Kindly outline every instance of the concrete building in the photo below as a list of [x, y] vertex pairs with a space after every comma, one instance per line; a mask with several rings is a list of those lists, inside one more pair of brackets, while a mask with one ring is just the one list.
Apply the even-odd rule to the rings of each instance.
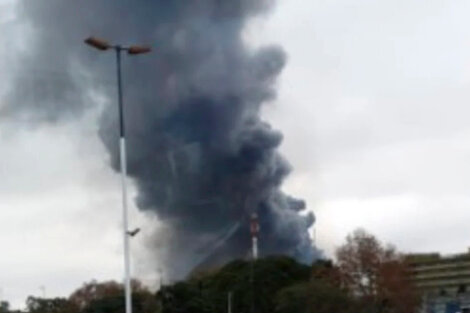
[[470, 252], [448, 256], [443, 256], [437, 253], [423, 254], [414, 254], [408, 256], [412, 271], [413, 278], [416, 285], [422, 294], [423, 300], [422, 313], [470, 313]]

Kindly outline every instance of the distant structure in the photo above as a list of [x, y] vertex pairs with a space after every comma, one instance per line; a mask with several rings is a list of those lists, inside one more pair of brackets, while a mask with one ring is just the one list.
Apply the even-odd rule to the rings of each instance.
[[250, 231], [252, 242], [252, 252], [250, 282], [251, 280], [251, 313], [256, 313], [255, 305], [255, 301], [256, 296], [255, 291], [255, 274], [254, 270], [255, 262], [258, 258], [258, 240], [259, 228], [258, 215], [255, 213], [253, 213], [250, 218]]
[[408, 255], [408, 260], [411, 266], [412, 270], [413, 279], [423, 298], [421, 313], [470, 313], [470, 248], [467, 253], [445, 256], [440, 255], [439, 253], [415, 254]]
[[252, 241], [252, 256], [253, 260], [257, 260], [258, 258], [258, 240], [259, 228], [258, 217], [256, 213], [253, 213], [251, 217], [250, 224], [250, 229]]

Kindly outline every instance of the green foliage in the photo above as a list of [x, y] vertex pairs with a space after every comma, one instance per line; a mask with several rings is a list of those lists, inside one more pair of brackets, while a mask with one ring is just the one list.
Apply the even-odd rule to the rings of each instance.
[[[69, 299], [70, 302], [76, 305], [79, 309], [79, 313], [125, 313], [125, 308], [124, 289], [122, 285], [114, 281], [101, 282], [91, 281], [73, 292]], [[133, 279], [132, 284], [132, 308], [134, 313], [154, 313], [158, 311], [158, 306], [155, 297], [139, 282]]]
[[112, 313], [110, 312], [117, 313], [125, 313], [125, 307], [124, 309], [125, 303], [123, 296], [114, 296], [112, 297], [110, 296], [105, 298], [93, 300], [87, 305], [83, 311], [85, 313]]
[[[113, 296], [108, 296], [92, 300], [80, 313], [125, 313], [125, 301], [124, 294], [123, 293]], [[153, 313], [157, 312], [157, 304], [154, 298], [150, 294], [144, 293], [132, 293], [132, 309], [133, 313]]]
[[27, 309], [29, 313], [77, 313], [77, 307], [75, 306], [69, 301], [65, 298], [50, 298], [52, 299], [44, 298], [40, 298], [29, 296], [26, 302]]
[[158, 295], [157, 295], [161, 302], [162, 313], [177, 312], [190, 312], [195, 313], [212, 312], [213, 308], [206, 294], [203, 293], [201, 288], [197, 284], [181, 282], [171, 286], [167, 287], [160, 291]]
[[9, 302], [5, 301], [0, 301], [0, 313], [6, 313], [10, 312], [10, 307]]
[[276, 298], [276, 304], [275, 313], [292, 313], [294, 312], [299, 313], [306, 313], [310, 312], [308, 306], [307, 306], [309, 298], [309, 283], [302, 283], [286, 288], [280, 291]]
[[[111, 281], [99, 283], [95, 281], [85, 284], [74, 292], [69, 298], [57, 298], [49, 299], [32, 297], [28, 297], [26, 304], [29, 313], [124, 313], [125, 309], [124, 290], [121, 284]], [[132, 304], [134, 313], [156, 313], [160, 312], [157, 301], [153, 295], [138, 282], [133, 281], [133, 285]]]
[[[389, 262], [382, 267], [377, 280], [380, 286], [384, 282], [389, 290], [395, 291], [398, 296], [386, 298], [373, 297], [369, 298], [356, 296], [345, 283], [344, 274], [339, 267], [329, 260], [319, 260], [311, 266], [303, 265], [288, 257], [281, 256], [262, 259], [255, 262], [238, 260], [234, 261], [219, 269], [198, 273], [186, 280], [163, 288], [154, 295], [137, 281], [133, 281], [133, 313], [227, 313], [228, 295], [231, 294], [232, 312], [237, 313], [364, 313], [391, 312], [412, 312], [405, 310], [391, 310], [391, 300], [405, 298], [409, 289], [404, 289], [405, 295], [399, 293], [403, 285], [402, 280], [393, 279], [394, 285], [389, 282], [388, 277], [404, 276], [400, 268]], [[63, 298], [47, 299], [29, 297], [27, 303], [28, 313], [125, 313], [124, 291], [122, 284], [112, 281], [99, 283], [93, 280], [79, 288], [67, 299]], [[0, 313], [9, 313], [8, 306], [2, 305]]]
[[350, 313], [357, 313], [359, 308], [358, 304], [339, 289], [321, 282], [307, 282], [288, 287], [280, 291], [276, 298], [276, 304], [275, 313], [331, 313], [335, 312]]
[[163, 289], [157, 296], [162, 301], [163, 313], [193, 313], [226, 312], [228, 292], [233, 294], [233, 312], [244, 313], [250, 312], [253, 304], [257, 313], [272, 313], [275, 306], [275, 296], [282, 288], [296, 283], [308, 281], [310, 274], [310, 267], [298, 263], [289, 257], [273, 257], [259, 260], [254, 263], [243, 261], [235, 261], [228, 264], [219, 270]]

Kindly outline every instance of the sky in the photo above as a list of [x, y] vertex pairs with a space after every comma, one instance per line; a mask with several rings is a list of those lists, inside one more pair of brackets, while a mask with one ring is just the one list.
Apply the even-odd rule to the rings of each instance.
[[[264, 108], [264, 118], [285, 135], [281, 150], [295, 169], [284, 185], [286, 191], [307, 201], [308, 208], [316, 214], [315, 241], [327, 256], [331, 256], [347, 234], [360, 226], [404, 252], [431, 252], [454, 253], [466, 251], [470, 245], [467, 222], [470, 218], [470, 125], [467, 121], [470, 114], [470, 22], [467, 17], [470, 5], [466, 0], [443, 1], [433, 0], [358, 1], [338, 0], [280, 0], [272, 15], [254, 20], [246, 30], [246, 40], [253, 46], [274, 43], [281, 44], [288, 54], [288, 63], [278, 82], [279, 97]], [[119, 176], [108, 167], [108, 156], [97, 135], [97, 110], [90, 110], [86, 115], [66, 124], [35, 127], [18, 121], [2, 120], [0, 127], [0, 222], [0, 245], [3, 251], [0, 261], [0, 296], [20, 308], [28, 295], [42, 296], [41, 286], [45, 287], [46, 296], [65, 296], [85, 282], [91, 280], [120, 279], [122, 270], [120, 191]], [[150, 285], [159, 279], [154, 264], [149, 264], [143, 245], [146, 237], [145, 224], [152, 222], [131, 204], [131, 225], [141, 226], [143, 233], [132, 241], [133, 272]], [[0, 0], [0, 21], [8, 21], [13, 18], [9, 11], [12, 1]], [[0, 86], [8, 84], [8, 64], [1, 60]], [[14, 36], [13, 28], [7, 28], [6, 36]]]

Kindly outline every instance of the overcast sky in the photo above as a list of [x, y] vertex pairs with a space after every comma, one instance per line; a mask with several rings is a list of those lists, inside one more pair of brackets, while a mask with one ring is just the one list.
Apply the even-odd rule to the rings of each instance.
[[[349, 232], [361, 226], [405, 252], [437, 251], [448, 253], [465, 251], [470, 244], [468, 225], [470, 218], [470, 105], [470, 41], [469, 0], [413, 0], [378, 1], [374, 0], [282, 0], [268, 20], [257, 20], [247, 29], [246, 38], [253, 44], [280, 43], [289, 54], [289, 62], [279, 82], [279, 98], [265, 108], [264, 117], [284, 133], [283, 153], [293, 165], [294, 171], [284, 186], [287, 191], [307, 200], [308, 206], [317, 215], [316, 234], [318, 246], [329, 256]], [[119, 178], [108, 166], [108, 156], [97, 137], [96, 112], [89, 112], [85, 117], [65, 125], [34, 128], [19, 122], [4, 122], [0, 127], [0, 220], [3, 224], [0, 228], [0, 278], [2, 295], [16, 306], [22, 305], [27, 295], [41, 295], [40, 286], [45, 286], [47, 296], [66, 296], [83, 282], [92, 279], [120, 279], [122, 269], [120, 223], [121, 216]], [[150, 284], [159, 274], [150, 272], [141, 244], [146, 236], [145, 232], [134, 243], [135, 273]], [[12, 1], [0, 0], [0, 20], [4, 22], [12, 18], [8, 11]], [[133, 208], [132, 224], [142, 226], [148, 221]], [[8, 70], [0, 72], [0, 84], [8, 83]], [[1, 36], [14, 36], [13, 27]]]

